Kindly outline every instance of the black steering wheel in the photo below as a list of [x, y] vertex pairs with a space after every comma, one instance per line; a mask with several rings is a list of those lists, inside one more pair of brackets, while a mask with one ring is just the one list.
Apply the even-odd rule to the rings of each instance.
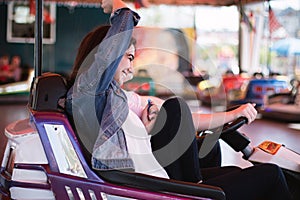
[[222, 126], [218, 128], [222, 128], [221, 135], [222, 136], [223, 134], [227, 134], [235, 131], [245, 124], [247, 124], [248, 120], [246, 117], [240, 117], [235, 120]]
[[241, 151], [243, 153], [244, 157], [244, 159], [248, 159], [252, 153], [253, 152], [253, 148], [249, 145], [251, 141], [250, 140], [245, 134], [241, 133], [238, 131], [236, 130], [238, 129], [245, 124], [247, 124], [248, 120], [246, 117], [240, 117], [232, 122], [224, 125], [221, 132], [220, 138], [224, 141], [237, 152]]
[[[239, 132], [238, 129], [245, 124], [247, 124], [248, 120], [246, 117], [239, 117], [239, 118], [233, 121], [222, 126], [216, 128], [212, 130], [208, 130], [204, 131], [204, 133], [207, 131], [212, 132], [216, 134], [219, 134], [219, 138], [221, 139], [237, 152], [242, 152], [243, 154], [244, 159], [248, 159], [252, 153], [253, 152], [253, 148], [249, 145], [251, 141], [250, 140], [245, 134]], [[203, 141], [205, 137], [216, 137], [207, 133], [202, 139]]]
[[231, 122], [225, 124], [221, 126], [217, 127], [216, 128], [202, 131], [197, 134], [199, 137], [203, 135], [207, 135], [205, 133], [209, 132], [212, 133], [220, 133], [221, 137], [223, 136], [221, 135], [226, 135], [234, 132], [249, 121], [248, 120], [246, 117], [240, 117], [235, 120]]

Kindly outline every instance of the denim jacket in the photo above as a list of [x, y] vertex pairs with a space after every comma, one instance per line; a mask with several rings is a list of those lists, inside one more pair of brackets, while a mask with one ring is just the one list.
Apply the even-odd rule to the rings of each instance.
[[78, 136], [85, 147], [92, 155], [92, 167], [98, 169], [134, 169], [133, 163], [128, 154], [124, 132], [121, 127], [127, 117], [129, 110], [126, 97], [120, 86], [113, 78], [116, 70], [125, 52], [128, 48], [134, 26], [136, 26], [140, 18], [138, 14], [127, 8], [123, 8], [114, 12], [110, 19], [111, 26], [105, 38], [87, 57], [81, 66], [74, 84], [68, 92], [66, 102], [66, 109], [68, 114], [72, 116], [73, 120]]

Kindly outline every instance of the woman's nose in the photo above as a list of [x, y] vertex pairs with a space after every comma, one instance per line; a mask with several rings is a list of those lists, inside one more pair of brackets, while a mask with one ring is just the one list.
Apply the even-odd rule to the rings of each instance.
[[134, 71], [134, 67], [132, 62], [131, 61], [129, 68], [128, 67], [129, 72], [133, 73]]

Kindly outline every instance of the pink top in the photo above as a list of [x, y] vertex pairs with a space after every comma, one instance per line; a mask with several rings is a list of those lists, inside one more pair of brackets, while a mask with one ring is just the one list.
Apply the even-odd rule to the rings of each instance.
[[141, 100], [140, 96], [136, 93], [132, 91], [124, 91], [126, 95], [127, 96], [129, 109], [135, 113], [139, 118], [141, 118], [143, 109], [144, 109], [141, 104]]

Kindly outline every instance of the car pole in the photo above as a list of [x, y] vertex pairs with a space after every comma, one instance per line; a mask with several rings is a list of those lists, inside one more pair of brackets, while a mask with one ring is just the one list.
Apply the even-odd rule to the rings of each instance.
[[41, 71], [42, 65], [42, 58], [43, 48], [42, 44], [43, 34], [43, 0], [36, 0], [36, 5], [35, 24], [35, 35], [34, 54], [34, 64], [35, 78], [41, 75], [42, 69]]

